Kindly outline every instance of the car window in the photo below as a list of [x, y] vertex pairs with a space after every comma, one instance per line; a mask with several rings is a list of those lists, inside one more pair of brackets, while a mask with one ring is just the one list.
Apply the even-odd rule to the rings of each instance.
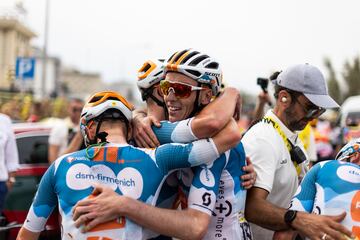
[[19, 154], [19, 158], [20, 164], [25, 164], [44, 163], [48, 163], [48, 136], [28, 136], [26, 137], [22, 137], [17, 139], [17, 145]]

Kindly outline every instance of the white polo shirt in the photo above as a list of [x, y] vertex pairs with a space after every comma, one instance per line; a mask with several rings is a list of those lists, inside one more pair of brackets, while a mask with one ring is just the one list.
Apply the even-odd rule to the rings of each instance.
[[[296, 169], [291, 159], [290, 154], [285, 144], [283, 139], [271, 123], [259, 122], [248, 130], [242, 140], [245, 150], [246, 155], [249, 156], [254, 166], [257, 175], [257, 179], [254, 186], [264, 189], [269, 192], [267, 200], [273, 204], [280, 207], [287, 208], [299, 184]], [[303, 146], [296, 133], [289, 130], [271, 110], [266, 113], [265, 117], [269, 117], [275, 121], [278, 124], [285, 135], [294, 145], [300, 146], [305, 153]], [[254, 234], [254, 239], [272, 239], [273, 232], [252, 224], [252, 230]], [[301, 176], [303, 176], [306, 170], [306, 162], [301, 164], [302, 171]]]
[[19, 166], [19, 162], [18, 153], [15, 137], [12, 127], [10, 118], [4, 114], [0, 114], [0, 181], [8, 181], [8, 172], [12, 172], [17, 170]]

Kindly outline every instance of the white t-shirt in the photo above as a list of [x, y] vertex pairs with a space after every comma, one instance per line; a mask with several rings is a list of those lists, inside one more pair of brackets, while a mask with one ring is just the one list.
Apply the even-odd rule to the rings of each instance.
[[[285, 144], [283, 139], [275, 129], [271, 123], [259, 122], [248, 130], [242, 140], [245, 150], [246, 155], [249, 156], [254, 166], [257, 175], [257, 179], [254, 186], [264, 189], [269, 192], [267, 200], [273, 204], [280, 207], [287, 208], [299, 184], [296, 169], [291, 159], [290, 154]], [[296, 133], [289, 130], [277, 117], [270, 109], [266, 114], [265, 117], [270, 117], [278, 124], [285, 135], [293, 144], [301, 147], [304, 153], [305, 152], [302, 144]], [[273, 231], [262, 228], [252, 223], [251, 227], [254, 234], [254, 239], [262, 239], [260, 240], [272, 239], [273, 235]], [[305, 162], [301, 164], [302, 172], [301, 177], [306, 172], [306, 164]]]
[[12, 172], [17, 170], [19, 166], [19, 162], [18, 153], [15, 137], [12, 127], [10, 118], [4, 114], [0, 114], [0, 181], [8, 181], [8, 172]]
[[58, 121], [52, 129], [49, 138], [49, 144], [59, 146], [59, 155], [61, 155], [66, 149], [69, 143], [69, 131], [76, 132], [78, 131], [79, 127], [78, 125], [73, 124], [69, 117], [64, 119], [60, 121]]

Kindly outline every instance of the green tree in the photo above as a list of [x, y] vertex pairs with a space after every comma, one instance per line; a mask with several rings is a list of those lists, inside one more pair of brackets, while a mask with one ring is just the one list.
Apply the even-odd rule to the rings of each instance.
[[328, 73], [328, 87], [330, 96], [337, 102], [340, 104], [341, 102], [342, 104], [342, 94], [340, 90], [339, 83], [336, 77], [336, 74], [333, 67], [330, 59], [329, 58], [325, 58], [324, 61], [325, 66], [327, 67]]
[[343, 77], [348, 87], [348, 90], [345, 96], [346, 97], [348, 97], [356, 95], [360, 95], [360, 57], [358, 56], [351, 61], [346, 61], [344, 65], [344, 70], [342, 74]]

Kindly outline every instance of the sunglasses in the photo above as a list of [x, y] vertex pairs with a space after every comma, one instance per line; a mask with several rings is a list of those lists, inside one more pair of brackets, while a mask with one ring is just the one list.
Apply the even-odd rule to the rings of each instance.
[[177, 98], [187, 98], [191, 95], [192, 91], [204, 90], [203, 89], [205, 88], [199, 87], [198, 87], [183, 83], [173, 82], [167, 80], [164, 80], [160, 81], [160, 87], [161, 91], [164, 96], [168, 96], [171, 90], [174, 94]]
[[295, 100], [303, 109], [306, 114], [305, 113], [305, 118], [310, 119], [318, 118], [321, 115], [326, 111], [326, 109], [321, 107], [315, 106], [316, 105], [307, 106], [302, 103], [298, 100], [298, 96], [295, 96]]

